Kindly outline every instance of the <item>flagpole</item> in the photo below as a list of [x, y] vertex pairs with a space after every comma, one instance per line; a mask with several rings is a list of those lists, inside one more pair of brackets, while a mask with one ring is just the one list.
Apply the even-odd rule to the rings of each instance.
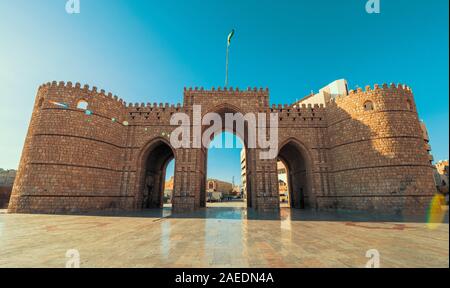
[[229, 56], [229, 46], [230, 46], [228, 42], [227, 41], [226, 57], [226, 74], [225, 83], [225, 87], [228, 87], [228, 72]]
[[226, 74], [225, 83], [225, 87], [228, 87], [228, 75], [229, 57], [229, 50], [231, 42], [232, 37], [233, 38], [235, 31], [233, 28], [231, 32], [228, 36], [227, 41], [226, 59]]

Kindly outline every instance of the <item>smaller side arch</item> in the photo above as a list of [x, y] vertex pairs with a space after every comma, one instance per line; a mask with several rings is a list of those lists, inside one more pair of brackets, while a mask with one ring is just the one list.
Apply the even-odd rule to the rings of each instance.
[[306, 208], [317, 208], [314, 191], [313, 182], [313, 163], [310, 151], [308, 147], [296, 138], [288, 138], [281, 143], [278, 154], [278, 160], [281, 160], [285, 165], [287, 169], [287, 175], [290, 203], [292, 208], [297, 208], [301, 209]]
[[[175, 166], [176, 164], [176, 153], [169, 141], [161, 137], [150, 139], [141, 149], [135, 162], [136, 172], [135, 199], [135, 203], [134, 205], [136, 209], [149, 208], [163, 208], [163, 198], [165, 178], [165, 174], [167, 166], [171, 160], [175, 159]], [[174, 179], [174, 183], [176, 180], [176, 170], [175, 168]]]

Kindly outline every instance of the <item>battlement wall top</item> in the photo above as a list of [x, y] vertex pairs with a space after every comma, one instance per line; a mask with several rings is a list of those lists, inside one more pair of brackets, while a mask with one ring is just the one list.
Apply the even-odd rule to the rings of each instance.
[[[79, 82], [76, 83], [60, 81], [61, 82], [53, 81], [41, 85], [38, 89], [68, 89], [72, 93], [77, 90], [92, 97], [103, 97], [118, 102], [121, 106], [125, 108], [130, 112], [137, 112], [145, 110], [145, 112], [161, 111], [176, 112], [181, 112], [190, 108], [178, 103], [174, 104], [164, 103], [127, 103], [122, 99], [111, 93], [106, 93], [104, 89], [99, 90], [96, 86], [91, 87], [87, 85], [82, 86]], [[185, 87], [184, 92], [185, 96], [192, 96], [197, 95], [202, 96], [203, 94], [208, 95], [215, 94], [223, 96], [229, 94], [230, 96], [235, 95], [242, 95], [269, 96], [269, 88], [249, 87], [243, 91], [238, 87], [216, 87], [206, 90], [202, 87]], [[376, 84], [372, 86], [368, 85], [364, 89], [359, 87], [349, 91], [348, 95], [338, 96], [331, 101], [337, 103], [351, 97], [360, 96], [365, 97], [365, 93], [368, 96], [375, 91], [387, 91], [391, 93], [395, 90], [407, 95], [412, 95], [411, 88], [403, 84], [396, 84], [392, 83], [389, 85], [385, 83], [381, 85]], [[319, 112], [325, 109], [324, 104], [290, 104], [273, 104], [269, 109], [274, 112], [285, 113], [296, 112], [308, 110], [315, 110]]]
[[355, 95], [362, 95], [372, 93], [375, 91], [385, 91], [389, 92], [396, 91], [409, 95], [412, 95], [412, 89], [408, 86], [404, 84], [397, 84], [393, 83], [389, 84], [385, 83], [380, 86], [379, 84], [374, 84], [373, 87], [369, 85], [365, 86], [364, 89], [360, 87], [358, 87], [349, 91], [348, 95], [341, 96], [337, 96], [334, 100], [337, 101], [345, 99], [348, 97], [351, 97]]
[[87, 84], [83, 86], [80, 83], [76, 82], [74, 86], [72, 82], [56, 81], [49, 82], [42, 84], [39, 88], [39, 90], [56, 88], [57, 89], [67, 89], [72, 91], [74, 90], [78, 90], [87, 94], [93, 97], [99, 96], [104, 97], [108, 99], [116, 101], [121, 104], [125, 107], [127, 103], [122, 99], [115, 95], [110, 92], [106, 93], [103, 89], [99, 90], [95, 85], [91, 88]]
[[249, 93], [262, 94], [266, 95], [269, 93], [269, 89], [267, 88], [248, 87], [247, 89], [243, 90], [242, 90], [238, 87], [213, 87], [209, 90], [202, 87], [185, 87], [184, 89], [184, 93], [187, 94], [193, 94], [212, 93], [216, 93], [220, 94], [227, 93]]
[[183, 104], [178, 103], [176, 104], [162, 103], [158, 103], [154, 102], [156, 103], [129, 103], [127, 108], [128, 112], [181, 112], [185, 110], [185, 107], [181, 105]]
[[[412, 92], [411, 88], [404, 84], [398, 84], [392, 83], [388, 85], [389, 84], [385, 83], [380, 86], [379, 84], [374, 84], [373, 88], [369, 85], [365, 86], [364, 91], [366, 92], [375, 90], [386, 89], [395, 89], [404, 91], [408, 91]], [[350, 89], [349, 94], [360, 92], [363, 92], [363, 89], [359, 87], [357, 89], [351, 90]]]
[[307, 110], [324, 111], [326, 107], [322, 104], [300, 104], [302, 105], [296, 104], [290, 104], [292, 105], [286, 104], [272, 104], [270, 108], [271, 112], [288, 112], [286, 113], [293, 112], [298, 112]]

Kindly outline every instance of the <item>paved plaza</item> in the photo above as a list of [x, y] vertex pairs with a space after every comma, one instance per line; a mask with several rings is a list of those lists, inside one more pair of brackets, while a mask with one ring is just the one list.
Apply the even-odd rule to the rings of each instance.
[[429, 227], [423, 217], [376, 217], [363, 213], [336, 212], [330, 213], [283, 209], [278, 213], [260, 213], [240, 207], [225, 207], [227, 203], [221, 203], [221, 207], [209, 208], [186, 214], [172, 215], [170, 208], [142, 212], [80, 216], [54, 215], [25, 215], [0, 213], [0, 267], [65, 267], [67, 250], [76, 249], [80, 252], [81, 267], [306, 267], [364, 267], [369, 260], [366, 256], [367, 250], [376, 249], [380, 252], [380, 267], [449, 267], [449, 235], [448, 216], [444, 216], [444, 224]]

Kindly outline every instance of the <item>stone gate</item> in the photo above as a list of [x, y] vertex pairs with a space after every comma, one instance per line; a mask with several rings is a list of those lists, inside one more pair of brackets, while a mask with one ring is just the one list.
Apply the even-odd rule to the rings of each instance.
[[[273, 159], [261, 159], [259, 148], [246, 147], [248, 206], [260, 210], [279, 209], [277, 160], [283, 161], [287, 166], [292, 208], [368, 210], [395, 212], [424, 211], [435, 191], [430, 160], [424, 141], [412, 92], [407, 86], [390, 84], [353, 90], [322, 105], [270, 105], [268, 89], [249, 88], [245, 90], [234, 88], [205, 90], [201, 88], [185, 88], [183, 103], [175, 105], [142, 103], [128, 104], [110, 93], [72, 83], [52, 82], [39, 87], [8, 211], [15, 213], [66, 213], [101, 210], [136, 210], [147, 208], [161, 207], [166, 166], [173, 158], [175, 162], [173, 205], [174, 210], [194, 210], [205, 206], [207, 148], [173, 148], [169, 137], [176, 127], [169, 122], [175, 113], [185, 113], [192, 118], [194, 105], [201, 105], [202, 116], [213, 111], [223, 116], [227, 113], [257, 113], [276, 114], [278, 119], [278, 156]], [[203, 131], [208, 127], [194, 127], [192, 123], [190, 129]], [[246, 145], [245, 135], [238, 135]]]

